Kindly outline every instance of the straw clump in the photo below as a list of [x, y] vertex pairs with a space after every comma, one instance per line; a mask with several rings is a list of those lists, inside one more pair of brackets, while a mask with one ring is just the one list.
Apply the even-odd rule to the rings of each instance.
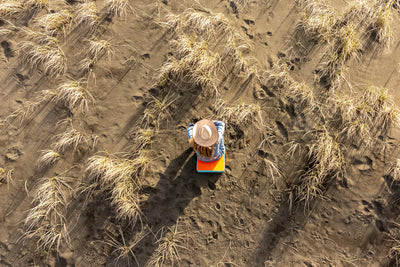
[[57, 152], [53, 150], [45, 150], [43, 151], [42, 152], [42, 156], [39, 158], [38, 163], [39, 167], [44, 168], [42, 167], [47, 167], [55, 164], [61, 157], [60, 153]]
[[94, 99], [90, 92], [82, 86], [86, 83], [80, 80], [76, 81], [77, 80], [68, 80], [61, 84], [57, 89], [58, 93], [56, 101], [62, 103], [67, 107], [72, 110], [76, 109], [80, 111], [85, 115], [89, 110], [89, 105], [94, 103]]
[[334, 111], [332, 119], [333, 124], [339, 126], [341, 130], [340, 134], [341, 134], [343, 140], [356, 142], [357, 144], [371, 145], [375, 139], [374, 137], [380, 135], [386, 137], [392, 127], [400, 127], [400, 111], [397, 107], [392, 97], [389, 96], [387, 89], [373, 86], [368, 86], [362, 95], [355, 97], [350, 97], [346, 96], [346, 99], [339, 97], [334, 101]]
[[33, 102], [27, 101], [23, 107], [19, 108], [4, 118], [0, 120], [0, 125], [2, 126], [7, 125], [16, 124], [20, 127], [21, 127], [23, 123], [30, 114], [37, 109], [37, 107], [42, 103], [40, 102]]
[[399, 225], [396, 223], [393, 228], [389, 229], [388, 234], [387, 232], [388, 241], [391, 242], [391, 246], [389, 252], [387, 256], [389, 260], [389, 265], [392, 266], [398, 266], [400, 263], [400, 232]]
[[154, 99], [148, 103], [144, 112], [144, 115], [142, 119], [142, 124], [147, 128], [152, 124], [156, 126], [158, 128], [163, 120], [167, 119], [171, 116], [169, 111], [171, 107], [177, 99], [178, 98], [177, 94], [169, 93], [164, 96], [164, 97], [160, 99], [155, 97], [151, 97]]
[[333, 91], [341, 86], [341, 79], [347, 81], [345, 77], [346, 65], [347, 61], [352, 58], [358, 60], [361, 47], [358, 35], [357, 34], [355, 25], [351, 24], [341, 29], [328, 49], [324, 56], [326, 60], [323, 64], [323, 69], [319, 73], [320, 77], [320, 81]]
[[274, 184], [277, 180], [277, 178], [281, 177], [282, 175], [282, 173], [279, 167], [274, 161], [267, 159], [263, 159], [263, 168], [267, 175], [272, 178]]
[[272, 87], [272, 88], [277, 90], [283, 88], [288, 87], [295, 84], [296, 82], [291, 76], [289, 72], [288, 67], [286, 64], [279, 64], [281, 65], [274, 66], [272, 70], [265, 71], [262, 75], [257, 75], [260, 77], [258, 77], [261, 83], [268, 87]]
[[307, 109], [311, 111], [318, 107], [317, 102], [317, 101], [312, 88], [308, 86], [303, 82], [301, 83], [297, 82], [293, 82], [289, 87], [288, 93], [287, 93], [289, 97], [294, 96], [298, 101], [301, 106], [306, 107], [307, 107]]
[[82, 133], [79, 131], [71, 127], [64, 132], [55, 136], [56, 141], [52, 144], [54, 151], [58, 153], [62, 153], [66, 151], [71, 148], [73, 148], [73, 151], [76, 151], [80, 145], [89, 145], [89, 139], [86, 134]]
[[29, 212], [25, 220], [25, 226], [27, 229], [27, 233], [26, 237], [30, 238], [34, 237], [38, 238], [37, 244], [40, 249], [47, 250], [54, 248], [58, 250], [62, 242], [65, 242], [68, 246], [70, 242], [66, 219], [64, 215], [66, 211], [70, 194], [72, 189], [69, 184], [73, 180], [68, 177], [56, 176], [54, 177], [46, 178], [41, 178], [40, 182], [36, 190], [36, 193], [33, 201], [34, 207]]
[[345, 166], [345, 160], [342, 147], [337, 141], [335, 137], [332, 137], [328, 131], [325, 130], [318, 134], [314, 143], [309, 147], [308, 158], [308, 165], [309, 169], [302, 175], [299, 178], [298, 183], [295, 187], [295, 195], [297, 200], [305, 203], [307, 208], [312, 200], [322, 197], [324, 188], [330, 180], [340, 177], [343, 173]]
[[88, 161], [86, 170], [90, 183], [91, 184], [95, 184], [101, 188], [110, 190], [111, 194], [111, 201], [116, 210], [118, 220], [119, 219], [127, 220], [132, 223], [135, 223], [140, 218], [139, 199], [139, 191], [141, 187], [139, 177], [150, 160], [140, 157], [133, 159], [120, 159], [117, 157], [108, 155], [106, 156], [101, 156], [97, 155], [92, 157]]
[[61, 49], [58, 44], [53, 41], [53, 39], [46, 37], [46, 41], [51, 40], [51, 43], [44, 43], [29, 41], [24, 41], [20, 43], [19, 50], [22, 56], [22, 60], [28, 64], [33, 70], [41, 69], [44, 73], [54, 77], [64, 75], [67, 69], [67, 59], [64, 53]]
[[62, 10], [59, 12], [47, 14], [41, 17], [37, 22], [39, 26], [43, 29], [45, 33], [49, 35], [53, 35], [62, 32], [65, 34], [66, 27], [68, 26], [72, 19], [72, 16], [70, 12], [66, 10]]
[[106, 0], [105, 4], [106, 6], [107, 11], [109, 15], [117, 16], [119, 17], [123, 15], [126, 15], [127, 10], [133, 11], [132, 7], [128, 2], [128, 0]]
[[32, 8], [41, 9], [48, 7], [49, 3], [49, 0], [28, 0], [24, 3], [28, 6]]
[[114, 54], [114, 50], [112, 46], [109, 41], [105, 40], [88, 40], [89, 45], [88, 52], [88, 56], [92, 59], [96, 61], [100, 59], [103, 55], [107, 55], [110, 59], [113, 54]]
[[132, 141], [132, 148], [131, 150], [135, 153], [140, 154], [140, 152], [144, 151], [153, 141], [153, 136], [154, 138], [155, 131], [150, 128], [135, 128], [130, 136], [130, 138]]
[[0, 183], [7, 184], [9, 186], [11, 184], [15, 184], [12, 175], [14, 171], [13, 169], [9, 170], [8, 171], [3, 168], [0, 168]]
[[50, 90], [42, 90], [36, 94], [36, 98], [35, 101], [26, 101], [24, 105], [13, 112], [4, 118], [0, 120], [0, 126], [10, 125], [14, 125], [17, 124], [19, 128], [20, 127], [21, 127], [24, 121], [35, 111], [38, 107], [44, 103], [47, 103], [53, 101], [57, 94], [54, 92]]
[[396, 159], [392, 164], [392, 165], [387, 172], [387, 175], [391, 175], [390, 176], [393, 180], [393, 182], [398, 183], [400, 183], [400, 159]]
[[12, 23], [13, 22], [8, 21], [4, 21], [4, 24], [2, 28], [1, 26], [0, 32], [0, 36], [3, 36], [12, 35], [18, 32], [21, 28]]
[[388, 3], [380, 3], [377, 1], [374, 6], [374, 10], [373, 10], [369, 24], [367, 28], [368, 32], [370, 32], [370, 37], [376, 41], [385, 48], [389, 48], [393, 40], [393, 31], [392, 27], [393, 21], [393, 17], [391, 7], [393, 1], [388, 1]]
[[[176, 33], [176, 39], [171, 42], [175, 49], [176, 53], [175, 57], [170, 57], [166, 63], [161, 67], [159, 77], [160, 83], [163, 87], [172, 81], [183, 80], [205, 88], [207, 93], [217, 93], [218, 75], [224, 73], [222, 68], [225, 63], [232, 66], [234, 71], [238, 72], [243, 71], [250, 74], [250, 67], [249, 60], [251, 59], [244, 55], [250, 51], [251, 47], [244, 37], [236, 31], [227, 18], [222, 14], [215, 14], [210, 11], [200, 12], [191, 9], [187, 9], [180, 15], [171, 14], [167, 16], [167, 20], [164, 24], [170, 31]], [[221, 46], [215, 46], [212, 51], [210, 47], [218, 36], [225, 45]]]
[[240, 35], [235, 32], [229, 36], [227, 40], [226, 45], [221, 57], [230, 59], [234, 65], [234, 71], [238, 72], [243, 71], [250, 74], [251, 70], [248, 62], [251, 58], [245, 56], [246, 53], [250, 52], [252, 48], [250, 44]]
[[322, 0], [315, 1], [297, 1], [305, 10], [302, 19], [298, 22], [297, 26], [299, 29], [303, 29], [306, 34], [313, 37], [318, 40], [322, 40], [327, 41], [330, 37], [333, 25], [335, 24], [335, 16], [333, 8], [329, 6]]
[[77, 5], [75, 19], [74, 17], [76, 24], [81, 24], [89, 28], [90, 32], [97, 28], [99, 22], [98, 11], [97, 7], [95, 3], [95, 2], [89, 0], [84, 2]]
[[216, 114], [230, 124], [236, 127], [242, 126], [246, 126], [252, 123], [257, 126], [263, 125], [263, 119], [262, 121], [261, 111], [262, 111], [260, 106], [256, 104], [246, 104], [242, 101], [237, 105], [228, 106], [222, 99], [218, 99], [215, 105], [215, 109], [214, 110]]
[[171, 41], [176, 48], [177, 54], [177, 58], [172, 57], [161, 67], [159, 77], [160, 83], [162, 86], [166, 85], [172, 81], [181, 80], [185, 80], [199, 86], [216, 90], [218, 82], [217, 73], [220, 67], [221, 59], [218, 53], [213, 53], [208, 47], [208, 43], [205, 41], [196, 41], [196, 39], [184, 35], [179, 37], [176, 41]]
[[[355, 23], [359, 32], [372, 41], [376, 41], [381, 46], [388, 49], [393, 40], [394, 33], [392, 28], [393, 20], [392, 7], [395, 6], [397, 1], [392, 0], [386, 1], [375, 0], [371, 1], [361, 0], [363, 1], [355, 1], [350, 4], [338, 20], [338, 23], [346, 25], [350, 22]], [[371, 44], [367, 39], [366, 47]]]
[[178, 224], [176, 224], [175, 227], [168, 227], [167, 230], [163, 228], [160, 231], [160, 238], [155, 243], [159, 245], [145, 266], [148, 267], [152, 266], [156, 267], [167, 266], [174, 266], [180, 263], [179, 249], [188, 249], [182, 245], [184, 243], [183, 238], [184, 237], [183, 233], [178, 231]]
[[91, 74], [95, 75], [94, 74], [93, 70], [94, 66], [97, 62], [95, 59], [87, 58], [83, 58], [79, 63], [79, 70], [83, 72], [85, 74], [89, 73], [89, 75]]
[[11, 0], [13, 1], [8, 1], [0, 3], [0, 17], [5, 18], [15, 17], [19, 17], [25, 12], [28, 10], [28, 9], [29, 8], [20, 1], [15, 1]]
[[135, 171], [134, 170], [130, 170], [125, 166], [117, 166], [118, 169], [119, 167], [122, 174], [118, 176], [118, 180], [115, 182], [111, 192], [111, 203], [116, 209], [117, 219], [121, 219], [126, 220], [134, 224], [139, 217], [140, 213], [140, 207], [139, 205], [140, 201], [140, 197], [138, 191], [139, 188], [137, 183], [132, 181], [132, 176]]
[[208, 39], [213, 38], [217, 35], [229, 35], [235, 33], [234, 29], [230, 26], [229, 21], [223, 14], [219, 13], [215, 14], [210, 11], [204, 12], [200, 12], [193, 9], [189, 8], [179, 15], [171, 14], [167, 15], [167, 20], [165, 24], [169, 29], [179, 33], [183, 33], [191, 35], [195, 30], [195, 34], [205, 37]]
[[361, 20], [368, 20], [370, 16], [370, 15], [373, 11], [373, 2], [375, 1], [361, 0], [357, 0], [359, 1], [354, 1], [350, 2], [343, 12], [341, 20], [343, 21], [360, 20], [360, 25], [364, 25], [368, 22]]
[[318, 108], [317, 98], [314, 93], [313, 88], [309, 86], [304, 82], [299, 82], [295, 80], [291, 76], [288, 71], [288, 67], [284, 64], [275, 67], [271, 70], [265, 72], [260, 80], [261, 84], [267, 87], [271, 87], [276, 90], [283, 88], [286, 88], [283, 92], [286, 98], [295, 99], [299, 103], [301, 107], [306, 108], [307, 111], [311, 112]]
[[147, 228], [142, 229], [137, 233], [135, 235], [130, 241], [124, 235], [120, 227], [119, 229], [119, 233], [121, 241], [107, 233], [108, 239], [105, 243], [115, 248], [112, 252], [112, 254], [116, 254], [117, 256], [114, 261], [115, 265], [120, 265], [124, 261], [124, 266], [131, 266], [132, 258], [138, 266], [140, 265], [136, 256], [134, 252], [134, 249], [143, 238], [147, 236], [149, 232]]

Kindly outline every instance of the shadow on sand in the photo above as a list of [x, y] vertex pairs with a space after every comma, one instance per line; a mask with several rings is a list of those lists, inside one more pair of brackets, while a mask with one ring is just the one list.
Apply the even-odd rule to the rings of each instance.
[[[222, 175], [221, 173], [215, 174], [201, 174], [196, 172], [195, 167], [195, 155], [192, 148], [188, 148], [180, 155], [171, 161], [164, 173], [159, 174], [160, 178], [158, 184], [154, 187], [143, 188], [143, 194], [149, 194], [148, 199], [141, 205], [141, 209], [143, 216], [143, 221], [147, 223], [151, 229], [153, 233], [156, 233], [164, 227], [171, 227], [176, 224], [180, 216], [185, 214], [185, 209], [193, 199], [201, 195], [203, 188], [215, 189], [215, 184]], [[150, 259], [152, 255], [157, 248], [156, 240], [152, 234], [148, 234], [138, 245], [134, 252], [140, 267], [144, 266]], [[110, 257], [108, 263], [115, 259]], [[135, 233], [135, 231], [139, 226], [134, 229], [132, 237]]]

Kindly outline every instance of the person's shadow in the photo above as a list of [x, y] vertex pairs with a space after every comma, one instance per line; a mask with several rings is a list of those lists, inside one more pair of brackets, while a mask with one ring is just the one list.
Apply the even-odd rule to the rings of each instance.
[[[222, 175], [222, 173], [196, 173], [195, 153], [190, 147], [178, 157], [172, 160], [164, 173], [160, 175], [160, 179], [158, 183], [155, 187], [144, 189], [145, 193], [151, 194], [141, 207], [144, 219], [149, 225], [155, 234], [163, 227], [170, 227], [176, 224], [179, 217], [185, 213], [185, 209], [194, 198], [200, 196], [203, 188], [215, 189], [215, 184]], [[148, 235], [139, 245], [140, 249], [136, 256], [140, 266], [144, 266], [158, 246], [154, 241], [154, 236]]]

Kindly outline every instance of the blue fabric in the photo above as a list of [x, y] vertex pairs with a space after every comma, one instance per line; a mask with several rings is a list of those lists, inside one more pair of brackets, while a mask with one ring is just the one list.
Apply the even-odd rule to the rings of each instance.
[[[217, 160], [225, 153], [225, 149], [224, 140], [223, 136], [225, 128], [225, 123], [221, 121], [214, 121], [214, 123], [217, 129], [219, 137], [218, 142], [213, 146], [215, 146], [215, 150], [214, 155], [210, 158], [205, 157], [200, 155], [198, 151], [195, 151], [199, 159], [204, 162], [209, 162]], [[193, 135], [193, 130], [194, 124], [190, 123], [188, 128], [187, 129], [187, 134], [189, 139], [191, 139]]]

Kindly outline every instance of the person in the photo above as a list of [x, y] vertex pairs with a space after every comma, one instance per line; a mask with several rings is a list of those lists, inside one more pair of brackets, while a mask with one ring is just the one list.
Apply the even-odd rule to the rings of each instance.
[[190, 145], [191, 145], [197, 154], [197, 158], [204, 162], [209, 162], [218, 160], [221, 156], [225, 154], [225, 149], [224, 140], [223, 136], [225, 128], [225, 123], [221, 121], [214, 121], [207, 119], [203, 119], [194, 124], [190, 123], [187, 129], [187, 133], [189, 140]]

